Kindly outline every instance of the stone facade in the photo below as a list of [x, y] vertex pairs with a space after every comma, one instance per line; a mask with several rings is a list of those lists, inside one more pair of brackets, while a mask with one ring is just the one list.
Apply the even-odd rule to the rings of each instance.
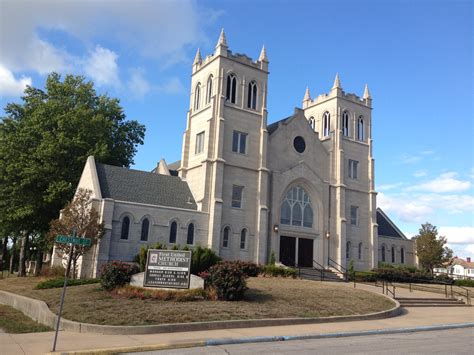
[[[231, 53], [223, 31], [213, 54], [202, 58], [199, 49], [192, 67], [190, 105], [183, 139], [181, 161], [169, 166], [180, 166], [172, 170], [162, 160], [152, 174], [176, 175], [189, 186], [196, 208], [176, 208], [171, 201], [168, 206], [132, 202], [101, 194], [104, 182], [99, 181], [93, 157], [88, 160], [78, 187], [91, 189], [107, 230], [102, 242], [84, 259], [83, 274], [95, 275], [103, 262], [117, 259], [131, 261], [141, 245], [159, 242], [166, 244], [186, 244], [189, 225], [193, 223], [195, 232], [193, 245], [209, 246], [225, 259], [237, 259], [266, 263], [273, 252], [277, 260], [290, 265], [331, 267], [338, 264], [344, 267], [353, 259], [356, 270], [365, 270], [376, 267], [381, 258], [380, 244], [386, 246], [387, 259], [392, 244], [396, 249], [396, 263], [401, 263], [400, 250], [405, 249], [404, 263], [413, 264], [413, 244], [397, 228], [396, 236], [378, 236], [376, 193], [374, 187], [374, 160], [372, 154], [372, 100], [367, 85], [362, 98], [344, 92], [338, 76], [329, 92], [312, 99], [307, 88], [301, 109], [297, 108], [292, 116], [267, 126], [267, 87], [269, 62], [264, 48], [256, 62], [245, 55]], [[121, 239], [124, 216], [128, 216], [130, 223], [128, 239]], [[170, 242], [170, 226], [174, 220], [178, 224], [177, 241]], [[141, 239], [144, 218], [150, 221], [147, 241]]]

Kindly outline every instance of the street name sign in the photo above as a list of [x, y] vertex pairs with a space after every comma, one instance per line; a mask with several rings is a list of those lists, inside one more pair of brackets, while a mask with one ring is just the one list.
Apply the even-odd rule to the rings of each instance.
[[89, 238], [83, 238], [72, 236], [70, 236], [58, 235], [55, 240], [56, 243], [65, 244], [73, 244], [83, 246], [90, 246], [91, 244], [91, 239]]
[[190, 281], [190, 271], [192, 251], [168, 250], [163, 250], [151, 249], [148, 250], [144, 281], [144, 286], [148, 287], [167, 288], [189, 289]]

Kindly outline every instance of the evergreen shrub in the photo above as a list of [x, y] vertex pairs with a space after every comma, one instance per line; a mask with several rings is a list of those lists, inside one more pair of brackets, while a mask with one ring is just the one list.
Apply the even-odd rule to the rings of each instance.
[[118, 287], [120, 287], [130, 282], [131, 276], [139, 272], [139, 269], [137, 265], [122, 262], [120, 261], [114, 261], [104, 265], [101, 270], [100, 283], [102, 287], [106, 290], [112, 290]]

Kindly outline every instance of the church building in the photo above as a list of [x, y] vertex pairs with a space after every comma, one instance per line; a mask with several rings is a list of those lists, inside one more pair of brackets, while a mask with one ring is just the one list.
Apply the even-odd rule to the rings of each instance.
[[307, 88], [300, 108], [295, 108], [292, 115], [268, 125], [267, 106], [269, 61], [264, 47], [257, 60], [229, 50], [223, 30], [213, 53], [203, 58], [198, 50], [192, 66], [190, 102], [182, 144], [181, 160], [168, 165], [163, 159], [151, 173], [101, 164], [88, 157], [78, 188], [91, 189], [95, 205], [107, 230], [99, 244], [80, 260], [80, 274], [84, 277], [96, 276], [102, 264], [112, 260], [132, 261], [141, 246], [159, 242], [168, 246], [181, 245], [210, 247], [225, 260], [239, 259], [264, 264], [274, 254], [277, 262], [290, 266], [336, 269], [347, 266], [352, 259], [356, 270], [368, 270], [377, 266], [379, 262], [414, 265], [415, 261], [413, 245], [377, 205], [374, 183], [374, 161], [372, 153], [372, 97], [366, 84], [362, 97], [344, 92], [338, 74], [329, 92], [312, 98]]

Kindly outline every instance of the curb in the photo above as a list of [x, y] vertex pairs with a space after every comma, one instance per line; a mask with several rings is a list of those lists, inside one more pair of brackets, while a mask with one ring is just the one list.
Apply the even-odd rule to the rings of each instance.
[[[402, 312], [399, 302], [383, 294], [378, 294], [394, 302], [395, 306], [389, 310], [361, 315], [336, 316], [312, 318], [284, 318], [237, 320], [204, 322], [182, 323], [142, 326], [114, 326], [82, 323], [65, 319], [61, 319], [60, 330], [72, 331], [80, 333], [96, 333], [112, 335], [130, 335], [196, 331], [222, 329], [245, 328], [290, 325], [341, 322], [380, 319], [398, 316]], [[33, 319], [43, 324], [55, 329], [56, 316], [48, 307], [45, 302], [39, 300], [33, 299], [4, 291], [0, 291], [0, 304], [4, 304], [16, 308]]]
[[344, 332], [311, 334], [291, 336], [266, 336], [238, 338], [231, 338], [200, 340], [191, 342], [175, 343], [164, 343], [145, 346], [123, 347], [104, 349], [93, 349], [78, 351], [71, 351], [48, 353], [52, 355], [62, 354], [61, 355], [91, 354], [100, 355], [123, 353], [128, 352], [138, 352], [160, 350], [165, 350], [185, 348], [229, 345], [270, 342], [300, 340], [323, 339], [374, 335], [397, 334], [431, 331], [442, 330], [458, 329], [474, 327], [474, 323], [458, 323], [456, 324], [445, 324], [430, 326], [424, 326], [409, 328], [380, 329], [367, 331], [353, 332]]

